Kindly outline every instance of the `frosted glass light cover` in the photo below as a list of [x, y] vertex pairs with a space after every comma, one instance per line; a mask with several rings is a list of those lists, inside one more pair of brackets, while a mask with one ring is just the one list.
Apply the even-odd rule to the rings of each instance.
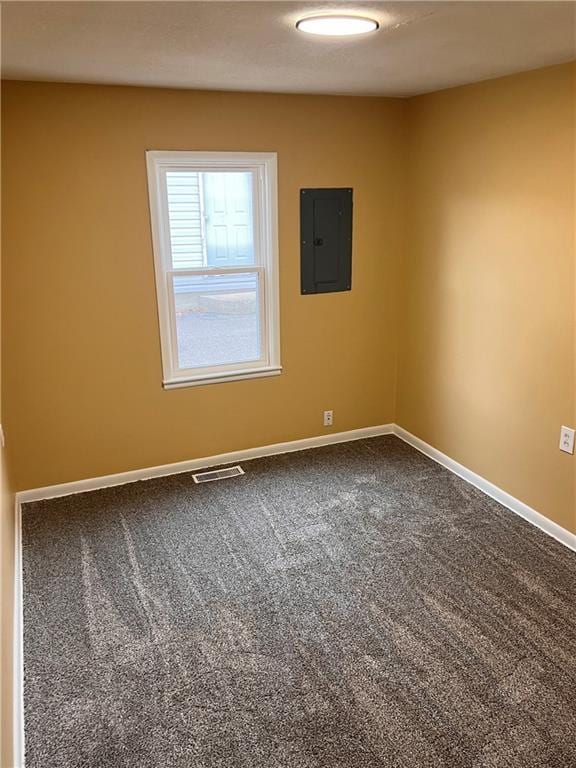
[[330, 36], [349, 36], [368, 33], [377, 30], [379, 25], [375, 20], [364, 17], [348, 16], [326, 15], [324, 16], [315, 16], [302, 19], [296, 23], [297, 29], [304, 32], [317, 35]]

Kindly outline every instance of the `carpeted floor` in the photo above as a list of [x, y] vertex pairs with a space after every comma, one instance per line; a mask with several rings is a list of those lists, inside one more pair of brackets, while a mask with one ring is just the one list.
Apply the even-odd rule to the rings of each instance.
[[576, 555], [392, 436], [245, 462], [245, 476], [199, 486], [186, 474], [25, 505], [23, 516], [26, 768], [431, 768], [568, 768], [576, 766]]

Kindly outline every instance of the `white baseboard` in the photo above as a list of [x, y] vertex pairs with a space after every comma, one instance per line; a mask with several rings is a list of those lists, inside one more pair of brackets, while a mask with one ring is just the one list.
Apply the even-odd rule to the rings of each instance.
[[12, 649], [13, 678], [12, 683], [12, 710], [13, 716], [12, 765], [16, 768], [24, 768], [25, 751], [24, 746], [24, 700], [23, 621], [22, 558], [21, 515], [21, 504], [16, 497], [15, 504], [15, 520], [14, 531], [15, 537], [14, 546], [13, 622], [12, 635], [13, 640]]
[[322, 435], [286, 442], [235, 451], [217, 455], [109, 475], [17, 492], [17, 502], [24, 503], [74, 494], [170, 475], [194, 471], [204, 468], [308, 449], [394, 433], [394, 424], [381, 425]]
[[28, 502], [74, 494], [174, 474], [193, 471], [198, 469], [313, 448], [388, 434], [394, 434], [408, 444], [454, 473], [572, 550], [576, 551], [576, 535], [564, 529], [514, 497], [397, 425], [389, 424], [324, 435], [170, 464], [23, 491], [16, 493], [14, 622], [13, 673], [14, 717], [13, 730], [14, 768], [24, 768], [23, 646], [22, 617], [21, 504]]
[[570, 549], [576, 551], [576, 535], [557, 524], [500, 488], [409, 432], [398, 425], [394, 425], [394, 434], [419, 451], [443, 466], [501, 504], [537, 527]]

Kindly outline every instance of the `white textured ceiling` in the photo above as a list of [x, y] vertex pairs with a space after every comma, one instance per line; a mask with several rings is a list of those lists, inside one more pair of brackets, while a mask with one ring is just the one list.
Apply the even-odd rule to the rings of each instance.
[[[122, 84], [204, 89], [407, 96], [576, 59], [576, 3], [572, 2], [270, 2], [158, 2], [2, 2], [2, 57], [3, 77], [13, 79]], [[379, 20], [382, 29], [364, 37], [341, 39], [320, 38], [297, 32], [293, 25], [301, 16], [330, 10], [364, 13]]]

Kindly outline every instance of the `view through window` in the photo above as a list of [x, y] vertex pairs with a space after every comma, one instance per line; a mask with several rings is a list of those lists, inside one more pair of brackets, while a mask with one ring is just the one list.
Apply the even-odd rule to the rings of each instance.
[[277, 275], [275, 229], [275, 156], [225, 153], [162, 153], [150, 152], [148, 162], [158, 296], [165, 378], [165, 384], [279, 372], [277, 344]]

